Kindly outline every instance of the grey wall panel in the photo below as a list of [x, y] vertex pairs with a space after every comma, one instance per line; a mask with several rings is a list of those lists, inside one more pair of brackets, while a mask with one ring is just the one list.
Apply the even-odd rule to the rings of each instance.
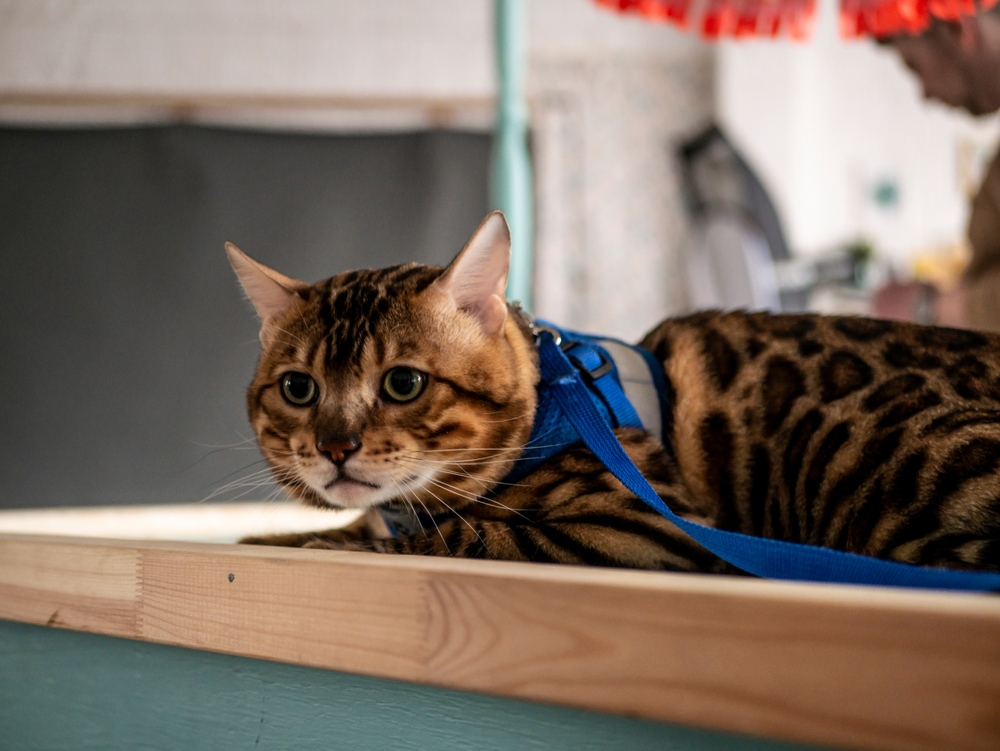
[[[200, 501], [224, 483], [260, 467], [255, 447], [221, 448], [250, 437], [242, 397], [257, 358], [256, 322], [225, 259], [223, 242], [230, 239], [254, 257], [290, 275], [313, 281], [345, 269], [417, 260], [441, 264], [453, 257], [487, 210], [488, 136], [445, 132], [357, 137], [290, 135], [179, 127], [76, 131], [0, 129], [0, 507]], [[246, 497], [263, 497], [268, 489], [258, 489]]]

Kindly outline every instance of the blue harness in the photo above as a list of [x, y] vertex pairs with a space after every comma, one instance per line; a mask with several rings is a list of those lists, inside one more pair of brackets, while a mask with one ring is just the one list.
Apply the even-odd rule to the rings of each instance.
[[[531, 324], [536, 337], [543, 331], [549, 333], [550, 339], [572, 366], [584, 387], [591, 406], [611, 429], [626, 427], [645, 429], [662, 441], [663, 430], [669, 406], [662, 367], [651, 353], [643, 348], [607, 338], [601, 338], [557, 328], [548, 323]], [[573, 423], [559, 403], [555, 389], [557, 384], [543, 366], [537, 390], [537, 405], [532, 432], [523, 452], [512, 469], [500, 483], [516, 483], [531, 473], [547, 460], [567, 448], [584, 440], [578, 425]]]
[[[678, 516], [662, 500], [627, 455], [612, 430], [619, 427], [645, 428], [662, 440], [669, 407], [662, 368], [649, 351], [632, 345], [564, 330], [543, 322], [531, 323], [539, 351], [540, 376], [537, 411], [532, 433], [524, 453], [498, 487], [523, 479], [553, 455], [582, 441], [625, 487], [715, 555], [746, 572], [760, 577], [787, 580], [974, 591], [1000, 591], [1000, 574], [923, 567], [864, 556], [811, 545], [768, 539], [704, 526]], [[391, 505], [379, 510], [393, 535], [416, 533], [434, 528], [436, 518]]]
[[[592, 407], [611, 428], [633, 427], [647, 430], [662, 441], [664, 424], [669, 406], [662, 368], [651, 353], [643, 348], [606, 337], [596, 337], [557, 328], [544, 322], [532, 322], [520, 311], [536, 338], [542, 330], [552, 333], [560, 349], [579, 374]], [[501, 479], [491, 496], [528, 476], [549, 459], [569, 447], [581, 443], [583, 437], [559, 404], [552, 386], [543, 369], [536, 389], [537, 403], [532, 431], [523, 451], [508, 474]], [[406, 506], [391, 504], [378, 509], [392, 536], [408, 535], [434, 530], [437, 523], [452, 516], [449, 510], [433, 514]]]

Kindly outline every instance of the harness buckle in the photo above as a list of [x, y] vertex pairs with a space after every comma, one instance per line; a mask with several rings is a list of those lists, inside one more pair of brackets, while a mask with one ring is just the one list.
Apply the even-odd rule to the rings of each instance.
[[567, 341], [560, 344], [560, 349], [565, 353], [567, 357], [580, 373], [584, 380], [591, 384], [608, 373], [613, 369], [613, 362], [609, 359], [598, 349], [587, 349], [598, 356], [600, 363], [593, 369], [589, 368], [583, 363], [581, 359], [571, 353], [571, 350], [578, 346], [587, 346], [579, 342]]
[[544, 325], [536, 324], [533, 318], [524, 310], [523, 305], [520, 301], [508, 302], [514, 313], [525, 327], [529, 329], [536, 347], [540, 345], [540, 333], [547, 332], [552, 336], [556, 346], [563, 346], [562, 334], [554, 328]]

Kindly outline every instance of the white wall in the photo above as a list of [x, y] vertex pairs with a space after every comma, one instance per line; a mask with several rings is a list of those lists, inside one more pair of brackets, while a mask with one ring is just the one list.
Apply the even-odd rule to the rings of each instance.
[[[867, 41], [843, 41], [838, 35], [835, 2], [821, 2], [815, 38], [806, 43], [763, 41], [721, 43], [716, 66], [716, 100], [719, 117], [769, 187], [780, 210], [793, 249], [804, 254], [821, 251], [865, 235], [902, 268], [914, 251], [951, 242], [963, 235], [968, 202], [958, 184], [956, 156], [960, 142], [990, 143], [998, 131], [994, 119], [978, 122], [966, 115], [922, 101], [918, 80], [907, 71], [892, 50]], [[887, 178], [898, 183], [900, 199], [896, 209], [881, 209], [868, 198], [874, 182]]]
[[530, 56], [537, 57], [572, 59], [591, 58], [599, 60], [611, 57], [620, 58], [668, 61], [686, 58], [704, 52], [705, 46], [696, 35], [683, 32], [668, 24], [648, 21], [632, 13], [618, 13], [599, 6], [592, 0], [524, 0], [528, 13]]
[[0, 0], [0, 119], [104, 121], [153, 120], [254, 121], [284, 126], [402, 129], [440, 124], [454, 127], [470, 120], [478, 128], [489, 128], [495, 88], [491, 0], [260, 0], [251, 3], [238, 0], [55, 0], [41, 3], [30, 0]]
[[536, 181], [536, 276], [535, 313], [570, 327], [636, 339], [665, 317], [683, 311], [687, 303], [680, 256], [690, 228], [680, 195], [674, 150], [678, 143], [703, 128], [712, 116], [712, 49], [693, 36], [666, 25], [600, 9], [589, 0], [529, 0], [530, 56], [528, 82]]
[[[0, 0], [0, 122], [83, 123], [183, 121], [331, 131], [410, 130], [439, 127], [491, 130], [496, 92], [492, 0], [77, 0]], [[635, 338], [666, 315], [684, 310], [686, 295], [680, 271], [680, 250], [686, 239], [687, 221], [679, 195], [673, 147], [712, 118], [712, 50], [689, 33], [597, 7], [591, 0], [526, 0], [529, 58], [527, 83], [533, 130], [537, 202], [536, 311], [567, 325]]]

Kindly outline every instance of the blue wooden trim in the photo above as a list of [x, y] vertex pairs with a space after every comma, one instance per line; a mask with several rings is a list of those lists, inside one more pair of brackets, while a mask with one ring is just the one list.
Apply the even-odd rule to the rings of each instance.
[[528, 133], [528, 112], [523, 89], [526, 49], [525, 15], [522, 0], [495, 0], [495, 26], [498, 88], [496, 125], [491, 165], [491, 204], [505, 212], [511, 231], [512, 259], [507, 288], [507, 298], [520, 301], [530, 310], [532, 300], [533, 252], [533, 237], [534, 231], [532, 170], [527, 141]]
[[10, 622], [0, 620], [0, 748], [9, 751], [162, 749], [168, 751], [366, 750], [401, 749], [411, 751], [586, 749], [694, 751], [793, 751], [804, 747], [595, 713], [446, 690], [348, 674]]

